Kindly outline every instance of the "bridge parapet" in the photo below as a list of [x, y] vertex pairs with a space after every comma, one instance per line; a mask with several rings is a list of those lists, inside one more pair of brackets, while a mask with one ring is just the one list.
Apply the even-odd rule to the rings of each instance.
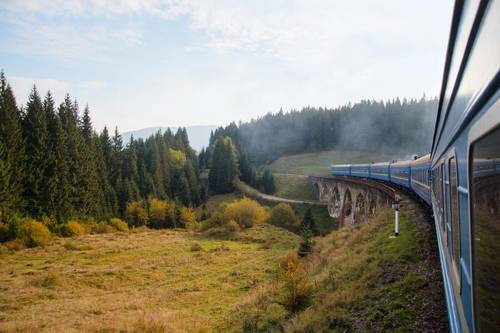
[[373, 215], [379, 207], [388, 206], [399, 201], [399, 196], [394, 189], [382, 183], [363, 178], [343, 176], [324, 175], [326, 176], [310, 176], [309, 178], [314, 189], [315, 194], [320, 201], [328, 204], [328, 209], [330, 216], [338, 219], [339, 227], [346, 225], [353, 225], [358, 223], [367, 217]]

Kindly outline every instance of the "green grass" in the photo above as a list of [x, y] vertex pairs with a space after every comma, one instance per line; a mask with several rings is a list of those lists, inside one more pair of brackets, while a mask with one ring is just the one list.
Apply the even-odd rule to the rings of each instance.
[[329, 173], [329, 166], [332, 164], [355, 163], [380, 162], [390, 160], [391, 157], [382, 155], [377, 153], [350, 151], [330, 150], [332, 151], [327, 151], [301, 154], [282, 157], [273, 162], [270, 166], [273, 173], [286, 173], [306, 175]]
[[314, 196], [313, 189], [308, 178], [302, 175], [284, 174], [278, 174], [274, 173], [274, 178], [277, 191], [274, 195], [285, 198], [305, 200], [315, 200]]
[[[241, 232], [232, 240], [217, 240], [182, 231], [164, 230], [117, 234], [87, 235], [71, 239], [71, 243], [64, 239], [56, 239], [45, 247], [0, 254], [0, 332], [32, 331], [37, 332], [137, 332], [141, 331], [158, 332], [212, 331], [229, 319], [228, 315], [255, 285], [271, 279], [278, 259], [287, 252], [297, 248], [299, 237], [282, 229], [268, 225], [260, 225]], [[193, 244], [199, 244], [199, 250], [193, 251]]]
[[[444, 305], [444, 300], [438, 258], [430, 263], [421, 248], [433, 231], [429, 226], [417, 227], [416, 223], [424, 223], [403, 210], [400, 221], [400, 236], [396, 238], [389, 238], [393, 230], [392, 213], [388, 210], [379, 212], [376, 216], [354, 227], [347, 227], [316, 240], [316, 245], [313, 253], [304, 259], [304, 264], [315, 288], [312, 305], [302, 310], [282, 313], [276, 318], [273, 313], [274, 309], [279, 302], [280, 281], [275, 281], [261, 286], [254, 294], [249, 295], [244, 307], [236, 312], [230, 326], [235, 332], [251, 319], [263, 332], [273, 327], [286, 332], [332, 332], [363, 331], [384, 332], [446, 331], [447, 327], [447, 318]], [[262, 295], [277, 295], [262, 298], [258, 293]]]

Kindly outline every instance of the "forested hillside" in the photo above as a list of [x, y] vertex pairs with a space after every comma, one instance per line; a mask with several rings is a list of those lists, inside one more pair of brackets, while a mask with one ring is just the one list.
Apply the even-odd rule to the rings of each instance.
[[0, 222], [7, 222], [12, 216], [48, 217], [61, 222], [71, 218], [83, 218], [90, 217], [101, 219], [117, 216], [123, 216], [129, 202], [140, 201], [150, 196], [161, 199], [174, 198], [184, 205], [198, 205], [203, 195], [200, 190], [196, 152], [190, 147], [186, 129], [180, 129], [174, 134], [169, 131], [149, 137], [145, 140], [132, 140], [125, 146], [117, 129], [111, 135], [106, 127], [100, 134], [93, 129], [88, 106], [81, 113], [78, 104], [67, 95], [63, 102], [57, 107], [49, 91], [43, 98], [34, 86], [25, 106], [19, 107], [16, 103], [12, 90], [2, 72], [0, 80]]
[[430, 148], [438, 99], [428, 99], [424, 98], [416, 100], [397, 99], [385, 102], [381, 102], [365, 100], [353, 105], [349, 104], [335, 109], [306, 107], [299, 111], [293, 110], [289, 112], [280, 111], [274, 114], [270, 113], [261, 118], [238, 125], [233, 123], [226, 127], [217, 129], [211, 139], [211, 143], [215, 142], [218, 137], [225, 136], [231, 137], [242, 156], [257, 164], [267, 163], [285, 155], [333, 149], [365, 151], [390, 155], [400, 153], [409, 154], [413, 153], [420, 154], [428, 152]]

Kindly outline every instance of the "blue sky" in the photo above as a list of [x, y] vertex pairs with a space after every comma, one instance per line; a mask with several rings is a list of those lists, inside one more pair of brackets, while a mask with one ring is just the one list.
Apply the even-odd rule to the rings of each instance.
[[438, 95], [452, 10], [452, 1], [416, 0], [387, 0], [383, 1], [283, 0], [228, 1], [220, 0], [51, 0], [0, 0], [0, 64], [14, 89], [18, 102], [24, 103], [31, 87], [35, 83], [43, 95], [49, 88], [60, 102], [67, 92], [82, 105], [89, 104], [95, 128], [118, 126], [121, 131], [155, 126], [224, 125], [231, 121], [248, 120], [269, 112], [306, 106], [336, 106], [366, 98], [420, 97], [424, 94]]

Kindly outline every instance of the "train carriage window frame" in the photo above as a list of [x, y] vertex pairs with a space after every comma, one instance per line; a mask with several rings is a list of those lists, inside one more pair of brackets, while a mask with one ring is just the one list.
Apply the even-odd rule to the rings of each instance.
[[[476, 256], [476, 246], [475, 211], [474, 206], [475, 202], [474, 171], [474, 149], [479, 142], [495, 132], [500, 131], [500, 102], [499, 93], [497, 96], [491, 99], [492, 102], [486, 103], [483, 109], [487, 109], [482, 116], [471, 128], [469, 132], [468, 143], [468, 156], [467, 160], [468, 166], [467, 179], [469, 186], [469, 198], [468, 202], [469, 206], [469, 240], [470, 268], [470, 273], [472, 285], [472, 311], [474, 319], [475, 331], [481, 331], [481, 323], [478, 311], [478, 295], [480, 292], [477, 285], [478, 281], [477, 272], [478, 270]], [[482, 295], [488, 295], [486, 292]]]
[[450, 213], [449, 217], [451, 228], [451, 259], [455, 279], [459, 290], [461, 291], [461, 266], [460, 262], [461, 258], [461, 233], [460, 208], [458, 188], [459, 181], [458, 164], [455, 150], [453, 150], [448, 159], [449, 189], [449, 195]]

